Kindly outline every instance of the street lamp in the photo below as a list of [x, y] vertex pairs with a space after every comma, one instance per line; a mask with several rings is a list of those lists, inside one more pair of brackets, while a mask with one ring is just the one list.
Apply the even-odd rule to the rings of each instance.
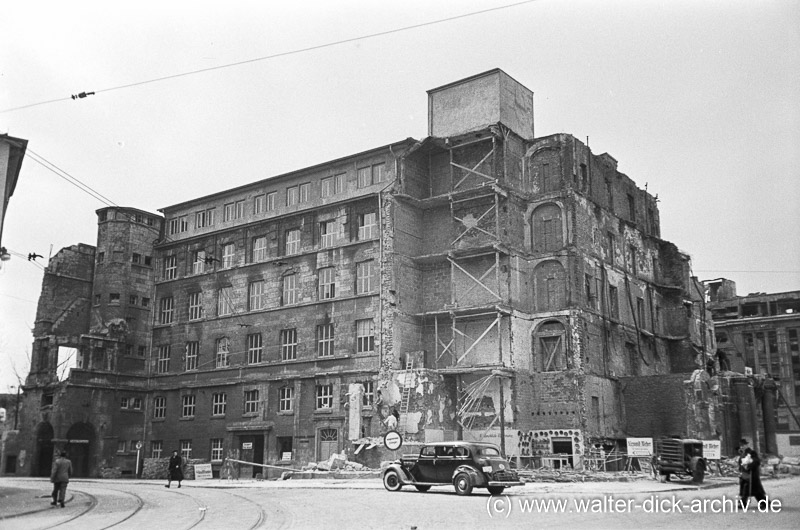
[[[18, 421], [20, 393], [20, 389], [21, 385], [16, 386], [17, 390], [15, 406], [14, 423], [14, 430], [17, 430], [18, 425]], [[10, 388], [14, 388], [14, 385], [11, 385]]]

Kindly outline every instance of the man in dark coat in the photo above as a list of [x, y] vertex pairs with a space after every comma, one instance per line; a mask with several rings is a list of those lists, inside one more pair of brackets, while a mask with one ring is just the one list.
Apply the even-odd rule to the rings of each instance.
[[177, 450], [174, 450], [171, 457], [170, 457], [168, 469], [169, 476], [168, 477], [168, 484], [164, 487], [169, 488], [171, 483], [173, 480], [178, 481], [178, 488], [182, 487], [181, 486], [181, 482], [184, 478], [182, 468], [182, 459], [179, 455]]
[[760, 459], [758, 454], [749, 445], [749, 441], [743, 438], [740, 442], [739, 450], [740, 456], [739, 462], [740, 480], [740, 499], [739, 503], [740, 508], [745, 509], [745, 503], [748, 503], [751, 496], [756, 498], [759, 501], [766, 500], [766, 495], [760, 477]]
[[72, 466], [71, 462], [67, 457], [66, 451], [61, 451], [60, 456], [53, 462], [50, 479], [54, 486], [52, 494], [52, 506], [60, 505], [61, 509], [65, 507], [65, 498], [67, 486], [70, 477], [72, 473]]

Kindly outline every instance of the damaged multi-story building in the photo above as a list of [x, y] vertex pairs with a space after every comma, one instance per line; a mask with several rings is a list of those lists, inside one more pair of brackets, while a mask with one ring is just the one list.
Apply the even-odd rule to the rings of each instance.
[[800, 369], [800, 291], [773, 293], [754, 293], [743, 296], [737, 295], [735, 281], [724, 278], [705, 281], [708, 297], [708, 306], [714, 321], [720, 364], [732, 372], [745, 375], [754, 389], [757, 400], [761, 405], [756, 407], [758, 418], [754, 431], [756, 437], [764, 440], [767, 453], [800, 456]]
[[[62, 250], [49, 264], [36, 322], [33, 365], [25, 389], [23, 446], [36, 448], [24, 475], [42, 470], [54, 445], [73, 444], [88, 475], [113, 466], [132, 474], [138, 446], [145, 458], [162, 458], [175, 448], [188, 457], [210, 461], [216, 473], [227, 475], [226, 458], [251, 463], [237, 469], [240, 476], [295, 468], [343, 452], [371, 466], [388, 457], [379, 443], [396, 410], [405, 443], [467, 438], [495, 441], [524, 465], [539, 465], [552, 454], [577, 467], [595, 450], [621, 448], [627, 436], [678, 434], [720, 438], [712, 415], [717, 405], [705, 368], [714, 350], [713, 326], [687, 254], [661, 238], [658, 200], [621, 172], [610, 154], [595, 155], [586, 144], [567, 134], [534, 136], [533, 93], [501, 70], [493, 70], [428, 91], [429, 127], [425, 140], [408, 139], [164, 208], [163, 217], [130, 208], [100, 209], [97, 248], [81, 245]], [[57, 351], [65, 346], [77, 348], [81, 362], [60, 382]]]

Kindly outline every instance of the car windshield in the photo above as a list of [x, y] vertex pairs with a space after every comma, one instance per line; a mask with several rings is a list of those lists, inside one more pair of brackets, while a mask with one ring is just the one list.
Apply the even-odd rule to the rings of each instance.
[[484, 447], [480, 449], [480, 454], [483, 456], [500, 456], [500, 452], [495, 448], [491, 447]]

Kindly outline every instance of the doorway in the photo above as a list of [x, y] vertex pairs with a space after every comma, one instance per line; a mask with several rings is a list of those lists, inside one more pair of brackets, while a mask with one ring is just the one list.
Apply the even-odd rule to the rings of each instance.
[[[567, 438], [552, 438], [552, 452], [557, 455], [568, 455], [568, 462], [570, 467], [574, 467], [573, 460], [573, 444], [571, 439]], [[561, 463], [557, 461], [554, 462], [554, 467], [561, 468]]]
[[36, 476], [49, 478], [53, 461], [54, 447], [53, 439], [54, 435], [53, 427], [48, 423], [44, 422], [39, 425], [36, 431]]
[[82, 422], [73, 424], [67, 432], [67, 439], [69, 439], [67, 448], [68, 456], [72, 463], [74, 476], [85, 478], [90, 476], [91, 472], [91, 455], [94, 448], [94, 429], [91, 424]]
[[[256, 434], [240, 435], [239, 439], [241, 450], [241, 459], [246, 462], [250, 462], [254, 464], [264, 464], [264, 433], [258, 433]], [[263, 476], [264, 470], [260, 465], [250, 465], [251, 471], [251, 478], [256, 478], [258, 474]], [[247, 472], [243, 469], [245, 473]]]
[[318, 461], [324, 461], [329, 459], [331, 455], [338, 452], [338, 429], [334, 428], [324, 428], [319, 430], [319, 457]]

